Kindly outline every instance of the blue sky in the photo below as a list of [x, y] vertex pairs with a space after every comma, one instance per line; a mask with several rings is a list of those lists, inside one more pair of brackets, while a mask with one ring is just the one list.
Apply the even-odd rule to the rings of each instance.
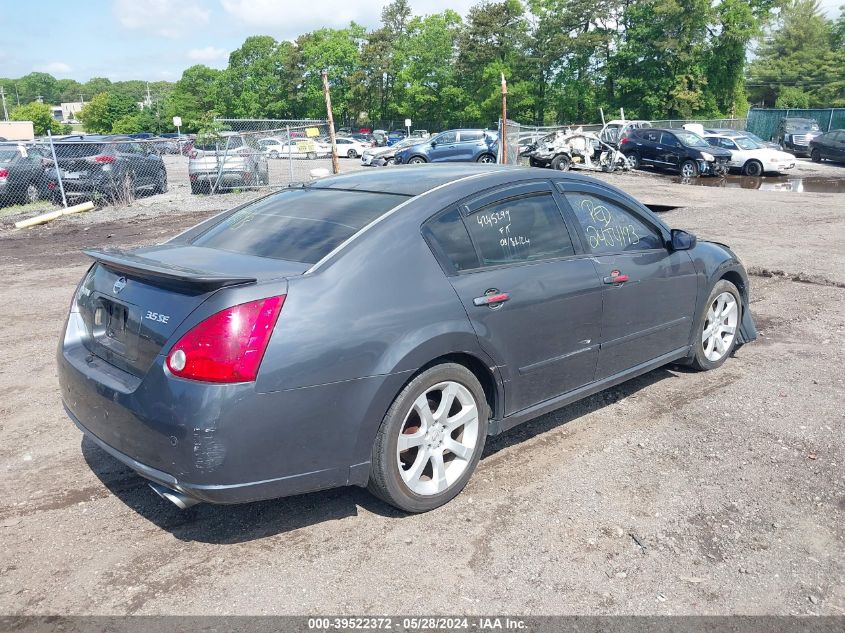
[[[230, 51], [238, 47], [248, 35], [267, 34], [279, 39], [293, 39], [299, 34], [325, 26], [341, 28], [353, 20], [371, 28], [378, 24], [384, 0], [317, 0], [312, 3], [294, 0], [83, 0], [75, 2], [64, 0], [6, 0], [3, 4], [0, 45], [0, 76], [15, 77], [34, 71], [48, 72], [59, 78], [74, 78], [82, 82], [96, 75], [113, 79], [177, 80], [185, 68], [197, 62], [224, 68]], [[410, 0], [415, 14], [427, 14], [451, 8], [464, 15], [477, 0]], [[832, 17], [839, 13], [837, 8], [844, 0], [822, 0], [822, 7]]]

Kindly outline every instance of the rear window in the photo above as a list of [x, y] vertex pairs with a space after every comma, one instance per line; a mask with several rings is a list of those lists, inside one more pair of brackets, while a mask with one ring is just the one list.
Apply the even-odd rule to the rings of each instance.
[[10, 150], [2, 149], [0, 152], [0, 163], [6, 163], [10, 162], [15, 159], [15, 157], [19, 155], [19, 152], [15, 150]]
[[239, 210], [194, 240], [193, 245], [250, 255], [313, 264], [372, 221], [409, 198], [405, 196], [392, 194], [303, 188], [286, 191], [258, 201]]
[[57, 159], [67, 158], [83, 158], [107, 153], [108, 148], [107, 144], [87, 142], [81, 143], [57, 143], [54, 145]]

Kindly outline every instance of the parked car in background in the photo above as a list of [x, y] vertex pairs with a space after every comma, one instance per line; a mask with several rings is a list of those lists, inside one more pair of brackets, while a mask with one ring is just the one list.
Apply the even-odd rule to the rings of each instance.
[[22, 143], [9, 142], [0, 144], [0, 207], [8, 206], [14, 204], [26, 204], [34, 202], [48, 193], [45, 171], [45, 161], [46, 153], [36, 146]]
[[711, 146], [706, 140], [694, 133], [685, 130], [652, 128], [630, 129], [620, 142], [620, 149], [628, 160], [632, 168], [637, 169], [646, 166], [679, 171], [682, 177], [694, 177], [700, 175], [723, 175], [727, 173], [731, 153], [727, 150]]
[[197, 138], [189, 155], [188, 171], [192, 194], [269, 184], [269, 168], [266, 156], [252, 135], [235, 132], [223, 132], [216, 135]]
[[160, 155], [164, 155], [166, 154], [171, 155], [180, 153], [179, 144], [176, 139], [164, 138], [158, 138], [150, 140], [150, 145], [154, 151], [155, 151]]
[[422, 139], [426, 139], [430, 137], [430, 134], [428, 130], [420, 129], [414, 129], [411, 134], [411, 137]]
[[163, 193], [167, 191], [167, 171], [161, 157], [151, 147], [149, 143], [139, 142], [127, 136], [107, 135], [71, 135], [53, 143], [58, 164], [47, 169], [48, 186], [56, 200], [60, 198], [57, 176], [61, 175], [64, 192], [67, 198], [96, 198], [102, 195], [112, 202], [124, 201], [143, 193]]
[[280, 138], [272, 137], [267, 137], [258, 140], [257, 143], [260, 149], [271, 159], [278, 159], [287, 146], [288, 141]]
[[784, 150], [791, 152], [797, 156], [809, 156], [810, 150], [809, 145], [811, 140], [822, 133], [816, 120], [807, 118], [787, 117], [780, 120], [771, 140], [781, 145]]
[[405, 148], [397, 152], [394, 159], [396, 164], [418, 164], [430, 162], [470, 162], [495, 163], [497, 159], [498, 141], [494, 132], [480, 129], [461, 129], [444, 131], [425, 141]]
[[[674, 361], [697, 370], [716, 370], [738, 346], [756, 339], [745, 268], [729, 248], [671, 227], [631, 196], [601, 181], [565, 173], [478, 165], [451, 165], [351, 173], [280, 191], [209, 219], [164, 244], [125, 251], [86, 251], [95, 260], [74, 294], [59, 342], [57, 359], [60, 393], [67, 415], [89, 440], [147, 479], [158, 494], [184, 509], [198, 502], [241, 503], [349, 485], [366, 486], [381, 499], [407, 512], [424, 512], [446, 504], [464, 488], [480, 460], [488, 437]], [[524, 458], [513, 452], [514, 468]]]
[[845, 163], [845, 129], [839, 129], [830, 131], [814, 138], [810, 142], [810, 157], [815, 162], [819, 162], [823, 160], [827, 160]]
[[405, 130], [393, 130], [387, 135], [385, 143], [388, 147], [389, 146], [393, 145], [407, 138], [407, 134]]
[[385, 147], [375, 147], [365, 150], [362, 156], [362, 164], [366, 166], [385, 166], [394, 164], [396, 152], [413, 145], [425, 142], [425, 139], [410, 137], [391, 146]]
[[335, 143], [337, 148], [338, 156], [352, 158], [356, 158], [362, 155], [365, 150], [372, 146], [368, 143], [366, 144], [352, 137], [335, 137]]
[[370, 147], [375, 146], [375, 137], [369, 133], [356, 132], [347, 136], [351, 138], [360, 142], [366, 146]]
[[711, 146], [727, 150], [732, 154], [728, 164], [730, 168], [740, 170], [743, 175], [750, 176], [760, 176], [767, 172], [780, 172], [795, 168], [796, 158], [791, 154], [779, 150], [763, 147], [748, 137], [739, 136], [705, 135], [705, 139]]
[[705, 135], [713, 135], [734, 138], [745, 137], [749, 138], [760, 146], [772, 149], [779, 150], [783, 149], [780, 144], [770, 141], [766, 141], [746, 130], [738, 130], [719, 128], [712, 128], [710, 129], [705, 129]]

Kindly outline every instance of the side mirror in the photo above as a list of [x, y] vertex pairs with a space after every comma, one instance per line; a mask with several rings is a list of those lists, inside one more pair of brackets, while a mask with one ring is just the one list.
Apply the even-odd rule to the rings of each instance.
[[432, 140], [430, 143], [430, 145], [432, 148], [436, 147], [437, 143], [437, 141]]
[[697, 239], [695, 235], [686, 231], [678, 229], [671, 229], [671, 250], [675, 251], [688, 250], [692, 249], [697, 244]]

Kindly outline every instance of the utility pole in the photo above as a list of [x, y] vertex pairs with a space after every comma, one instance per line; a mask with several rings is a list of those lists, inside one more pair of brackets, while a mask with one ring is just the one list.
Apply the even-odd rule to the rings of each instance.
[[339, 173], [339, 164], [336, 143], [332, 109], [326, 70], [322, 70], [321, 73], [324, 94], [326, 105], [328, 121], [329, 133], [332, 151], [332, 169], [334, 174]]
[[4, 90], [4, 87], [0, 85], [0, 98], [2, 99], [2, 103], [4, 116], [4, 120], [7, 121], [9, 120], [8, 115]]
[[502, 112], [502, 122], [501, 145], [502, 164], [508, 164], [507, 153], [507, 99], [506, 101], [507, 93], [507, 85], [503, 72], [501, 76]]

